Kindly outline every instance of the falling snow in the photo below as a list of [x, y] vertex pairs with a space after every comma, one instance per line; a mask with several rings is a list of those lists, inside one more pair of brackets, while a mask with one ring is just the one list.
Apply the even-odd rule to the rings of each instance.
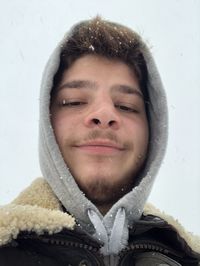
[[95, 49], [93, 45], [90, 45], [89, 48], [90, 50], [94, 51]]

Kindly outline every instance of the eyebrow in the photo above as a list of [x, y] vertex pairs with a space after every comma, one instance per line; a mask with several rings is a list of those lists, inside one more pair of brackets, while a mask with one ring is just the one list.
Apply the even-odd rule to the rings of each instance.
[[[67, 82], [62, 85], [58, 87], [58, 91], [62, 90], [63, 89], [80, 89], [85, 88], [89, 89], [96, 90], [98, 87], [97, 83], [89, 80], [74, 80]], [[134, 95], [134, 94], [142, 98], [142, 99], [144, 98], [142, 93], [141, 90], [131, 86], [120, 84], [116, 84], [118, 85], [114, 85], [111, 87], [111, 91], [117, 91], [124, 94], [130, 94]]]
[[112, 86], [112, 90], [118, 91], [118, 92], [126, 94], [130, 94], [134, 95], [134, 94], [142, 98], [142, 99], [144, 98], [142, 93], [139, 88], [138, 90], [137, 88], [126, 85], [123, 85], [119, 84], [121, 85], [116, 85]]
[[87, 80], [73, 80], [71, 81], [70, 81], [66, 83], [65, 83], [58, 88], [58, 90], [67, 89], [65, 88], [78, 89], [84, 88], [93, 89], [97, 89], [97, 84], [94, 82]]

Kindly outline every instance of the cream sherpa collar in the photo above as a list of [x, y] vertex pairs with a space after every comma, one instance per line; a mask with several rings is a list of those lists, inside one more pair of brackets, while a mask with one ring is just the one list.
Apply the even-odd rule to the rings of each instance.
[[[47, 230], [50, 234], [58, 232], [65, 228], [73, 230], [75, 223], [75, 219], [69, 214], [62, 212], [62, 206], [54, 194], [46, 181], [42, 178], [38, 178], [12, 202], [12, 203], [0, 208], [0, 246], [10, 242], [11, 240], [16, 238], [20, 231], [31, 231], [40, 234]], [[144, 210], [144, 215], [154, 215], [160, 217], [173, 227], [188, 244], [195, 253], [200, 253], [200, 237], [199, 237], [187, 232], [179, 223], [179, 222], [172, 217], [160, 211], [150, 204], [146, 204]]]
[[73, 229], [75, 225], [75, 219], [68, 214], [61, 211], [61, 206], [59, 202], [53, 193], [51, 189], [45, 180], [39, 177], [10, 204], [0, 208], [0, 246], [5, 244], [16, 238], [20, 231], [31, 231], [40, 234], [45, 231], [48, 231], [50, 234], [58, 232], [65, 228], [69, 229]]

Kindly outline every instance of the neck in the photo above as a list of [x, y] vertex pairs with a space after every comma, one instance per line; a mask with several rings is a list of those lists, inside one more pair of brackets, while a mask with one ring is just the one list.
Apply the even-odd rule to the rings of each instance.
[[113, 204], [104, 204], [100, 205], [96, 205], [96, 206], [102, 215], [105, 216], [105, 214], [109, 211]]

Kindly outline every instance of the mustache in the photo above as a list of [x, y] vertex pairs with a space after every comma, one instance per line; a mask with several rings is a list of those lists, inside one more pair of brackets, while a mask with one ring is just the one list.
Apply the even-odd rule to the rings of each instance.
[[119, 139], [115, 133], [110, 131], [104, 132], [100, 130], [96, 129], [87, 133], [87, 135], [77, 140], [77, 136], [75, 140], [71, 139], [71, 141], [70, 141], [72, 145], [78, 145], [83, 142], [92, 141], [99, 140], [97, 139], [102, 139], [109, 140], [124, 148], [125, 149], [132, 149], [133, 147], [133, 143], [129, 141], [123, 141], [123, 142], [119, 140]]

